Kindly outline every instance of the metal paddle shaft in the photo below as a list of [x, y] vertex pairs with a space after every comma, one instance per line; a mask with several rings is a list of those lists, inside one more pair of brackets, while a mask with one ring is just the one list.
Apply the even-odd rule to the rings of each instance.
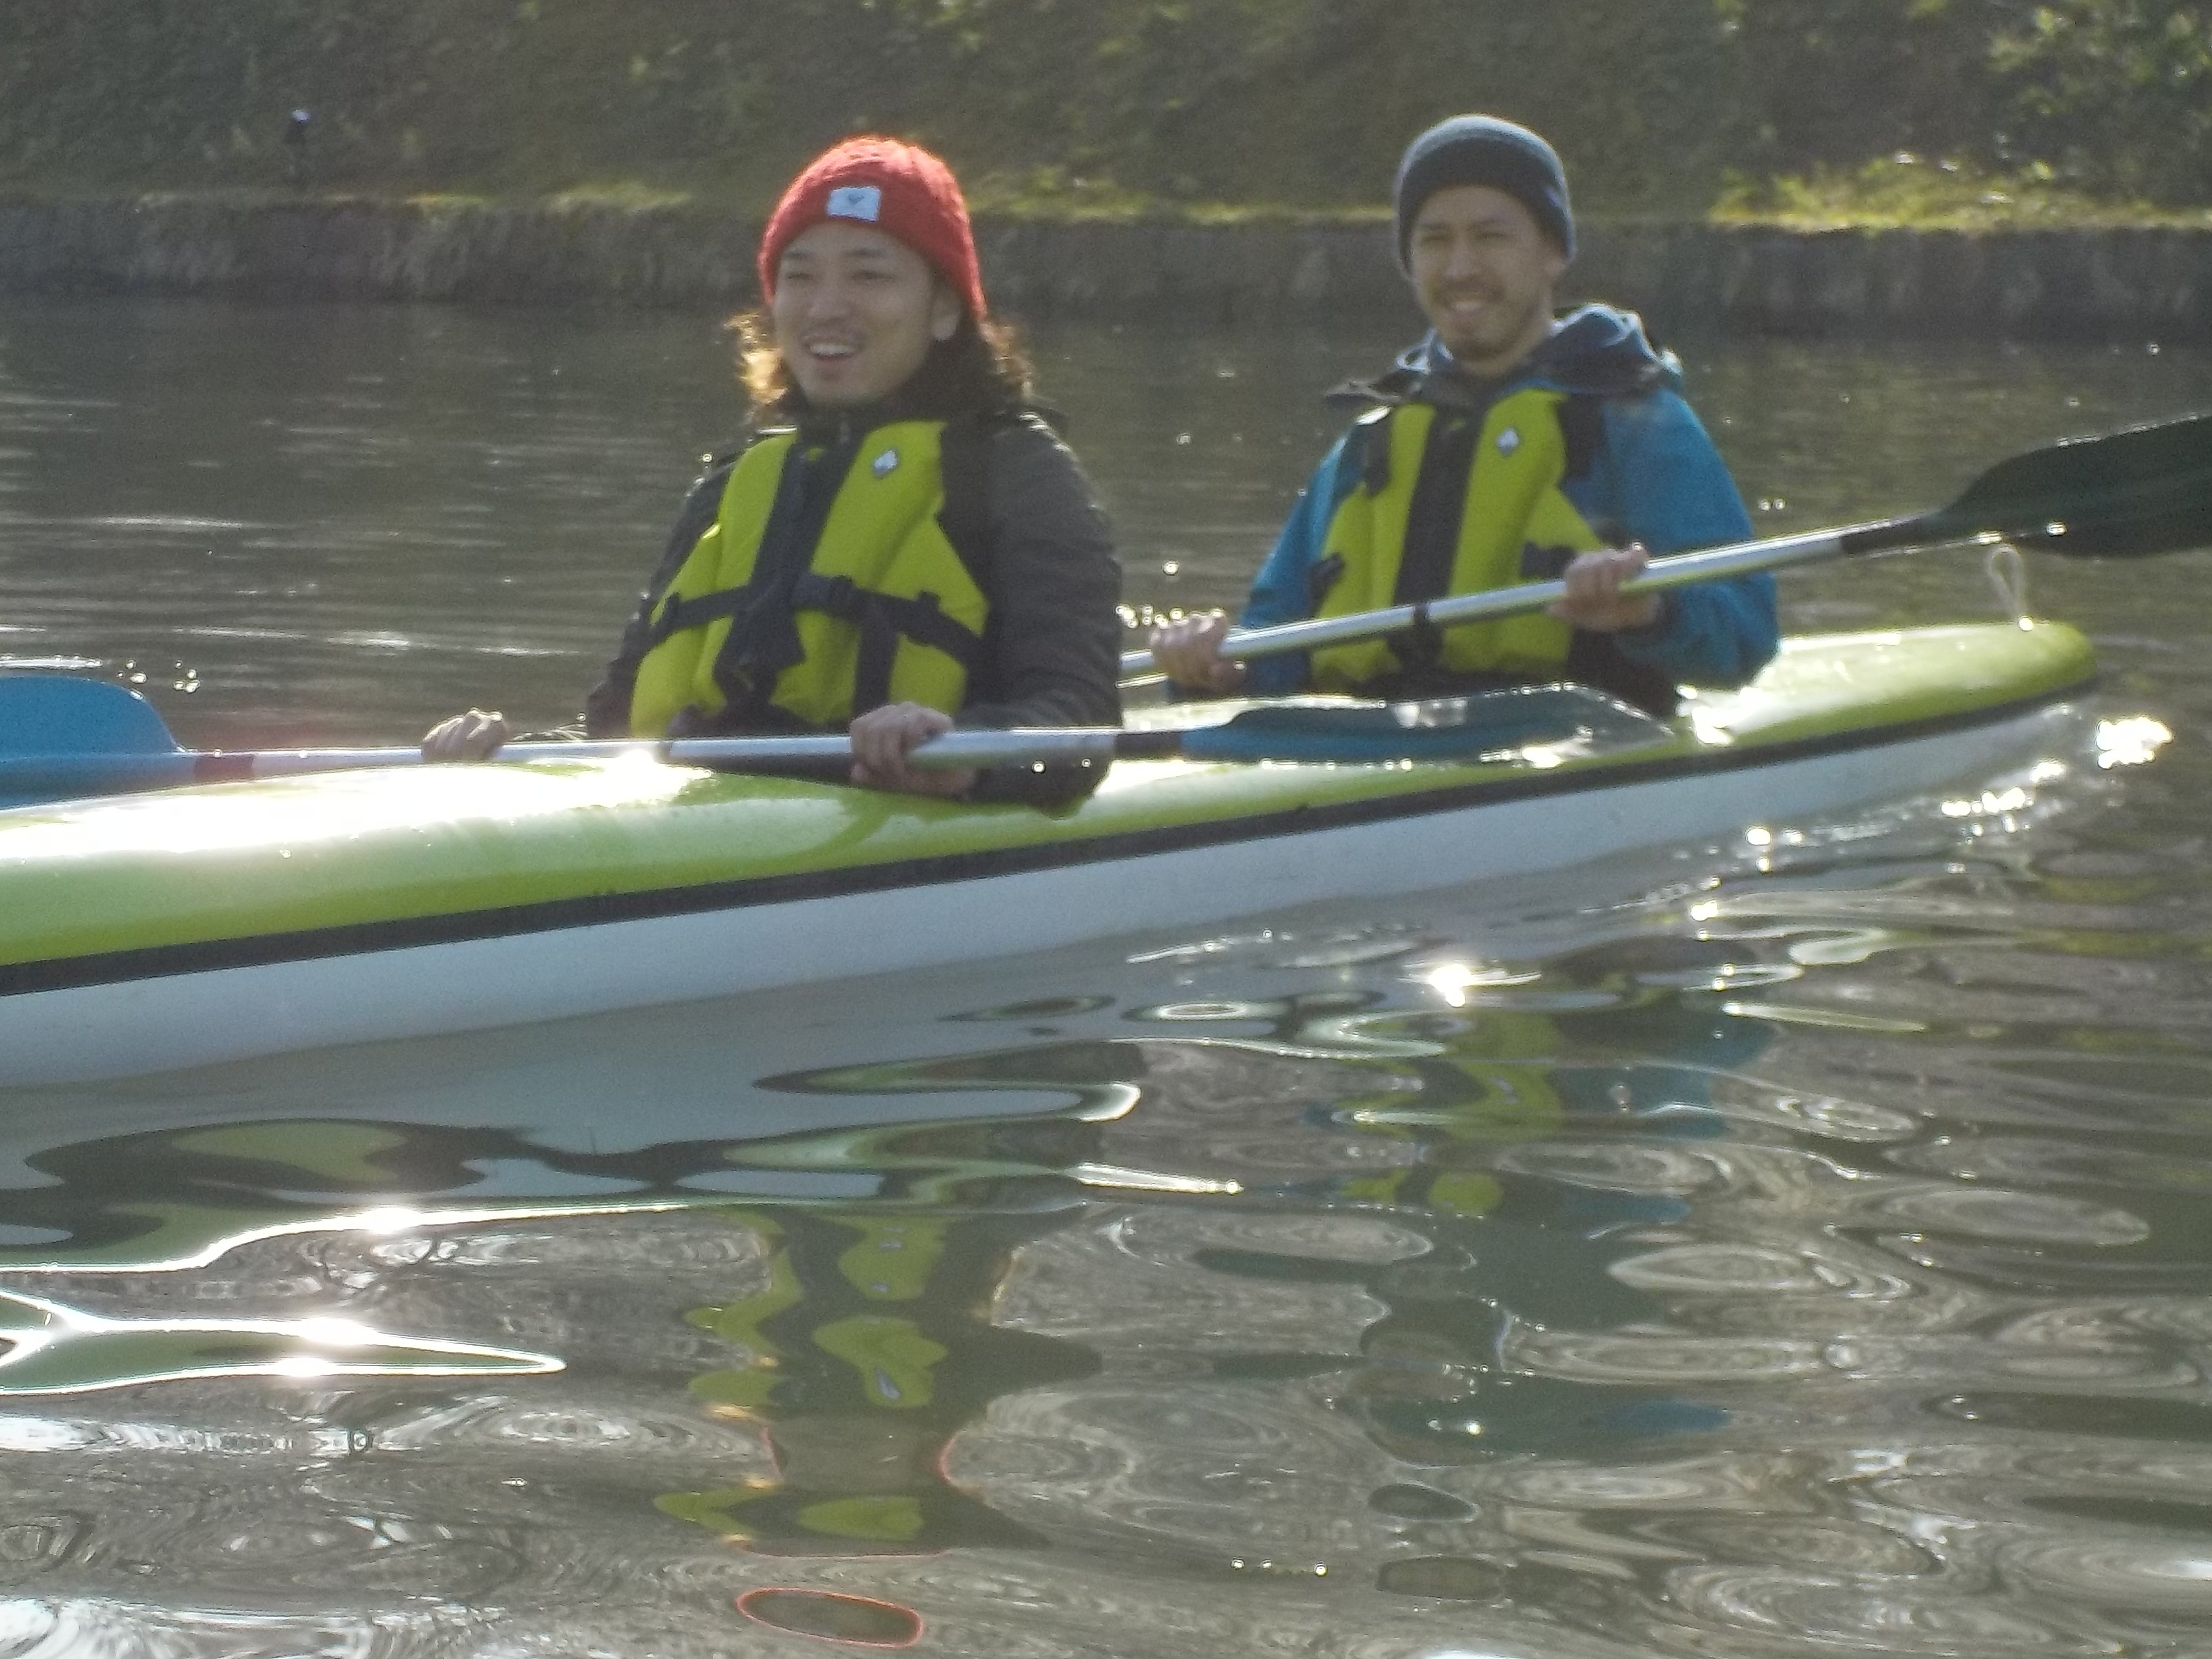
[[[1633, 593], [1867, 554], [1992, 540], [2079, 556], [2133, 556], [2212, 544], [2212, 413], [2057, 443], [2009, 458], [1983, 472], [1950, 506], [1922, 514], [1730, 545], [1656, 560], [1620, 590]], [[1541, 610], [1565, 598], [1565, 583], [1556, 580], [1322, 619], [1231, 632], [1220, 642], [1220, 655], [1237, 659], [1304, 651], [1418, 629], [1466, 624]], [[1123, 654], [1119, 669], [1125, 677], [1156, 668], [1149, 650]]]
[[[242, 751], [167, 750], [148, 752], [0, 755], [0, 805], [9, 799], [46, 799], [337, 771], [470, 763], [426, 763], [418, 747], [394, 747]], [[781, 769], [840, 772], [853, 763], [852, 744], [844, 735], [641, 741], [544, 741], [507, 744], [488, 758], [490, 763], [604, 762], [632, 759], [645, 763], [735, 769]], [[1125, 732], [1115, 728], [1072, 727], [950, 732], [917, 748], [908, 759], [915, 767], [941, 769], [1104, 761], [1149, 752], [1174, 753], [1173, 733]], [[88, 688], [110, 689], [102, 682], [84, 681]]]
[[[1229, 633], [1221, 641], [1218, 653], [1224, 658], [1238, 659], [1305, 651], [1415, 629], [1472, 623], [1543, 609], [1564, 598], [1566, 589], [1560, 579], [1346, 615]], [[1623, 593], [1650, 591], [1842, 556], [1841, 538], [1856, 532], [1824, 531], [1791, 538], [1729, 546], [1655, 561], [1638, 577], [1621, 585]], [[1156, 666], [1149, 649], [1123, 654], [1119, 671], [1125, 676], [1149, 672]], [[1858, 527], [1862, 531], [1882, 529], [1877, 525]]]
[[[2028, 451], [1988, 469], [1951, 505], [1931, 514], [1706, 550], [1656, 561], [1626, 589], [1640, 592], [1838, 557], [1982, 539], [2082, 556], [2136, 556], [2212, 544], [2212, 415], [2200, 415]], [[0, 805], [229, 780], [424, 763], [416, 747], [225, 752], [183, 750], [145, 700], [116, 684], [63, 675], [0, 675]], [[1200, 754], [1227, 758], [1269, 758], [1276, 736], [1264, 738], [1241, 715], [1212, 726], [1147, 732], [1084, 727], [951, 732], [914, 750], [910, 764], [951, 768], [1019, 765]], [[676, 764], [760, 769], [843, 768], [852, 758], [848, 738], [821, 736], [507, 744], [493, 759], [502, 763], [593, 761], [629, 757]], [[1229, 635], [1224, 654], [1239, 658], [1293, 651], [1417, 627], [1452, 625], [1538, 609], [1563, 597], [1564, 583], [1551, 581], [1352, 616]], [[1322, 757], [1315, 743], [1346, 741], [1341, 706], [1316, 709], [1293, 757]], [[1411, 737], [1371, 732], [1357, 742], [1410, 753]], [[1149, 652], [1123, 657], [1125, 673], [1151, 667]], [[1465, 740], [1476, 753], [1485, 736], [1471, 726]], [[1575, 729], [1595, 728], [1584, 712], [1575, 716]]]
[[[955, 730], [922, 744], [908, 756], [909, 765], [932, 769], [1077, 763], [1152, 758], [1365, 760], [1479, 753], [1511, 744], [1598, 732], [1617, 739], [1636, 712], [1584, 687], [1522, 688], [1425, 704], [1395, 705], [1344, 700], [1261, 705], [1205, 724], [1163, 728], [1066, 727]], [[842, 773], [854, 758], [848, 737], [827, 734], [635, 741], [533, 741], [507, 744], [480, 762], [426, 762], [416, 747], [240, 751], [167, 750], [135, 753], [0, 756], [0, 799], [53, 799], [341, 771], [415, 767], [623, 762], [720, 769]], [[87, 681], [92, 690], [131, 695], [104, 683]]]
[[[1187, 757], [1237, 763], [1270, 760], [1352, 763], [1468, 759], [1534, 744], [1596, 743], [1613, 747], [1665, 739], [1667, 726], [1588, 687], [1559, 685], [1519, 688], [1419, 703], [1393, 704], [1345, 699], [1287, 700], [1245, 707], [1205, 724], [1147, 729], [1079, 727], [952, 731], [921, 745], [909, 758], [916, 765], [952, 768]], [[658, 741], [514, 742], [479, 763], [426, 763], [417, 747], [246, 751], [196, 751], [179, 749], [135, 693], [108, 682], [48, 678], [37, 687], [0, 678], [0, 716], [17, 690], [51, 702], [56, 692], [75, 692], [94, 720], [114, 713], [129, 726], [128, 745], [115, 751], [0, 755], [0, 806], [186, 786], [365, 769], [622, 762], [741, 770], [825, 771], [840, 777], [853, 757], [843, 735], [720, 738]]]

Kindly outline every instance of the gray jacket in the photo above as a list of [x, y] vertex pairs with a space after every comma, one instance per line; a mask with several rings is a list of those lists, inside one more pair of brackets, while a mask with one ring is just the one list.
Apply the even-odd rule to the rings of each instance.
[[[971, 675], [956, 721], [963, 727], [1119, 725], [1121, 708], [1118, 685], [1120, 571], [1106, 518], [1074, 456], [1037, 416], [1026, 413], [994, 421], [988, 438], [988, 565], [982, 581], [991, 603], [981, 659]], [[592, 737], [626, 735], [635, 676], [648, 647], [653, 612], [663, 592], [716, 515], [735, 457], [715, 463], [694, 485], [613, 658], [586, 701], [586, 729]], [[970, 799], [1022, 801], [1046, 807], [1071, 802], [1094, 788], [1103, 769], [1084, 764], [1043, 769], [992, 769], [983, 773]]]

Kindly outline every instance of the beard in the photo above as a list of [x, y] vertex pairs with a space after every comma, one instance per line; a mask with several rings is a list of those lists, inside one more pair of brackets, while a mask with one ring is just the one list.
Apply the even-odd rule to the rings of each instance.
[[[1506, 356], [1517, 358], [1538, 331], [1539, 319], [1549, 320], [1540, 296], [1512, 296], [1490, 289], [1468, 289], [1441, 293], [1431, 319], [1442, 342], [1455, 358], [1473, 363], [1488, 363]], [[1454, 312], [1453, 301], [1461, 298], [1480, 301], [1481, 307], [1469, 315]]]

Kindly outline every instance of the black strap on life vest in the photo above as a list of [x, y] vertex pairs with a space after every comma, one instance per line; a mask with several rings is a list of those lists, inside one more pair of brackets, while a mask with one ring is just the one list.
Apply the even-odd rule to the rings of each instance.
[[667, 593], [656, 611], [647, 639], [647, 650], [677, 633], [728, 617], [732, 624], [713, 667], [715, 681], [725, 699], [726, 716], [740, 728], [762, 719], [777, 676], [803, 656], [793, 621], [790, 596], [793, 582], [806, 570], [838, 489], [858, 449], [857, 437], [819, 451], [795, 443], [787, 453], [749, 580], [741, 586], [688, 598]]
[[645, 643], [648, 652], [678, 633], [694, 628], [702, 628], [725, 617], [734, 617], [744, 605], [747, 590], [741, 588], [718, 590], [691, 599], [667, 595], [655, 612]]
[[[1408, 515], [1392, 594], [1395, 605], [1421, 605], [1449, 593], [1482, 421], [1481, 412], [1437, 408], [1429, 428], [1408, 507]], [[1443, 634], [1423, 614], [1413, 627], [1387, 636], [1392, 653], [1408, 672], [1419, 676], [1434, 668], [1443, 651]]]
[[[893, 661], [901, 636], [947, 653], [972, 676], [982, 657], [982, 637], [943, 611], [939, 596], [927, 591], [910, 599], [866, 589], [845, 576], [824, 577], [810, 568], [830, 511], [858, 453], [858, 441], [810, 455], [802, 443], [787, 452], [751, 576], [744, 585], [687, 598], [667, 594], [655, 613], [645, 648], [650, 649], [678, 633], [730, 617], [734, 624], [714, 666], [715, 678], [727, 705], [726, 718], [750, 727], [773, 720], [767, 701], [781, 671], [801, 660], [794, 615], [806, 609], [836, 617], [860, 629], [853, 708], [855, 716], [887, 702]], [[940, 429], [940, 530], [979, 591], [988, 593], [993, 552], [990, 489], [991, 416], [948, 420]]]
[[[1403, 604], [1438, 598], [1447, 592], [1465, 510], [1475, 441], [1485, 410], [1462, 398], [1439, 409], [1429, 435], [1413, 501], [1394, 593], [1394, 602]], [[1628, 658], [1609, 637], [1577, 629], [1571, 636], [1566, 677], [1610, 691], [1656, 714], [1674, 713], [1680, 700], [1668, 678]], [[1427, 695], [1459, 682], [1500, 683], [1498, 676], [1453, 676], [1437, 667], [1442, 634], [1432, 627], [1392, 635], [1387, 641], [1402, 669], [1368, 690], [1385, 695]], [[1592, 392], [1571, 392], [1555, 407], [1564, 445], [1563, 480], [1586, 477], [1604, 444], [1604, 397]], [[1361, 484], [1371, 496], [1390, 483], [1390, 422], [1395, 404], [1371, 410], [1354, 422], [1340, 465], [1357, 470]], [[1572, 549], [1528, 544], [1522, 550], [1518, 574], [1525, 580], [1555, 580], [1575, 556]], [[1314, 567], [1308, 575], [1316, 611], [1344, 568], [1342, 556], [1333, 555]]]
[[741, 604], [713, 667], [714, 677], [729, 709], [747, 721], [761, 718], [781, 673], [804, 659], [793, 600], [798, 583], [808, 574], [829, 516], [859, 453], [863, 434], [841, 430], [837, 442], [811, 449], [802, 438], [788, 449]]
[[852, 707], [855, 717], [888, 702], [893, 663], [901, 637], [940, 650], [960, 662], [964, 671], [972, 673], [981, 654], [982, 637], [942, 611], [939, 595], [926, 590], [910, 599], [862, 587], [847, 576], [825, 577], [810, 570], [797, 578], [790, 595], [793, 611], [818, 611], [855, 626], [860, 634]]
[[1564, 479], [1585, 478], [1604, 439], [1603, 399], [1592, 392], [1571, 393], [1557, 407], [1557, 416], [1561, 430], [1565, 451]]
[[1407, 520], [1394, 589], [1394, 602], [1402, 605], [1440, 599], [1449, 592], [1481, 426], [1480, 416], [1438, 410], [1431, 425], [1409, 502]]
[[939, 466], [943, 502], [938, 516], [939, 528], [979, 592], [988, 594], [994, 549], [992, 526], [991, 466], [993, 417], [974, 416], [947, 421], [939, 431]]

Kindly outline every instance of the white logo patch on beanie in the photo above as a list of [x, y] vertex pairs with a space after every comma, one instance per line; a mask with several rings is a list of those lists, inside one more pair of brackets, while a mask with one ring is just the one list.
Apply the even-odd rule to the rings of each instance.
[[881, 189], [875, 185], [851, 185], [833, 189], [830, 193], [825, 210], [826, 216], [874, 222], [880, 217]]

